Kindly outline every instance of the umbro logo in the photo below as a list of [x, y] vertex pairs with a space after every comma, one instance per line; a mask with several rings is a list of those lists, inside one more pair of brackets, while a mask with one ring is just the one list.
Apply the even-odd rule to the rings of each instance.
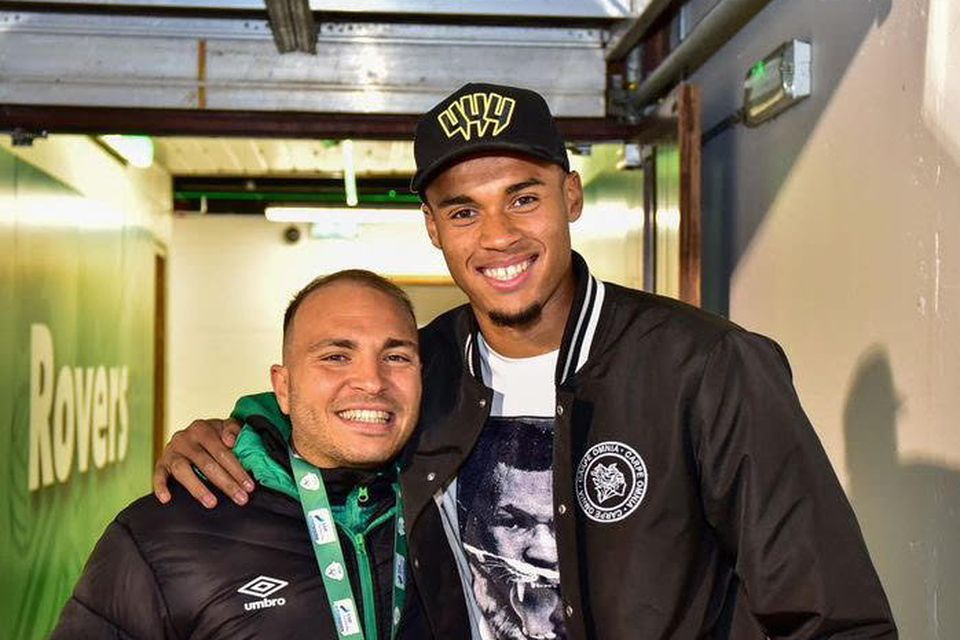
[[245, 595], [249, 595], [257, 597], [267, 597], [275, 593], [289, 584], [289, 582], [266, 576], [261, 575], [242, 586], [237, 591]]
[[246, 595], [261, 598], [260, 600], [244, 603], [244, 610], [250, 611], [286, 605], [286, 601], [284, 597], [274, 598], [268, 598], [290, 584], [286, 581], [263, 575], [261, 575], [248, 582], [239, 588], [236, 592]]

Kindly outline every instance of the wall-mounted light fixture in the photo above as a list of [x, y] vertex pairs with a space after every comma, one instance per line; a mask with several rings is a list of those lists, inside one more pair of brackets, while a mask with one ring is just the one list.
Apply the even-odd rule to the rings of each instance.
[[743, 109], [744, 121], [747, 126], [756, 126], [778, 115], [810, 95], [812, 90], [811, 67], [811, 44], [800, 40], [793, 40], [783, 44], [762, 60], [753, 65], [747, 74], [744, 83], [744, 105]]

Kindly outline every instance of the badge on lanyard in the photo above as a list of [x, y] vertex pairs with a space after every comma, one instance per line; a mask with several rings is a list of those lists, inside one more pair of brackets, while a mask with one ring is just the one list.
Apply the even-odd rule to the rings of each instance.
[[[319, 469], [294, 453], [291, 448], [289, 455], [309, 535], [324, 584], [339, 639], [362, 640], [376, 637], [376, 630], [370, 630], [365, 636], [357, 613], [356, 600], [345, 569], [346, 565], [332, 510]], [[395, 524], [391, 639], [395, 638], [404, 605], [406, 592], [406, 540], [403, 527], [402, 504], [399, 483], [393, 483], [396, 498], [395, 511]], [[375, 601], [366, 606], [376, 606]]]

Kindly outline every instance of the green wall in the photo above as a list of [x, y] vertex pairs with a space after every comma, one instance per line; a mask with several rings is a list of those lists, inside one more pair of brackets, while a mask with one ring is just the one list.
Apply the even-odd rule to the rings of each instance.
[[118, 510], [149, 490], [153, 415], [154, 239], [150, 233], [127, 222], [133, 217], [90, 200], [0, 148], [0, 361], [0, 526], [0, 615], [5, 639], [45, 638], [55, 623], [93, 545]]
[[584, 213], [572, 227], [574, 248], [586, 258], [593, 274], [602, 279], [637, 289], [643, 287], [643, 170], [617, 168], [623, 157], [623, 145], [619, 143], [592, 144], [590, 154], [572, 156], [571, 167], [579, 172], [584, 186]]

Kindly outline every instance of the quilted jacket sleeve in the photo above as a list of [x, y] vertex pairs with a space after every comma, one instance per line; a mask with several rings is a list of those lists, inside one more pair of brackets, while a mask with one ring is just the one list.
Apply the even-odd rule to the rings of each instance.
[[718, 342], [707, 361], [696, 399], [697, 459], [701, 471], [702, 497], [707, 517], [734, 563], [751, 614], [769, 637], [788, 639], [828, 638], [835, 639], [897, 638], [897, 633], [885, 595], [867, 552], [858, 523], [817, 436], [800, 405], [785, 356], [777, 344], [761, 336], [733, 330]]
[[177, 637], [170, 625], [163, 596], [150, 567], [142, 556], [126, 526], [121, 521], [115, 521], [108, 526], [89, 559], [72, 595], [63, 609], [57, 626], [51, 636], [51, 640], [64, 640], [82, 638], [94, 640], [119, 639], [157, 640]]

